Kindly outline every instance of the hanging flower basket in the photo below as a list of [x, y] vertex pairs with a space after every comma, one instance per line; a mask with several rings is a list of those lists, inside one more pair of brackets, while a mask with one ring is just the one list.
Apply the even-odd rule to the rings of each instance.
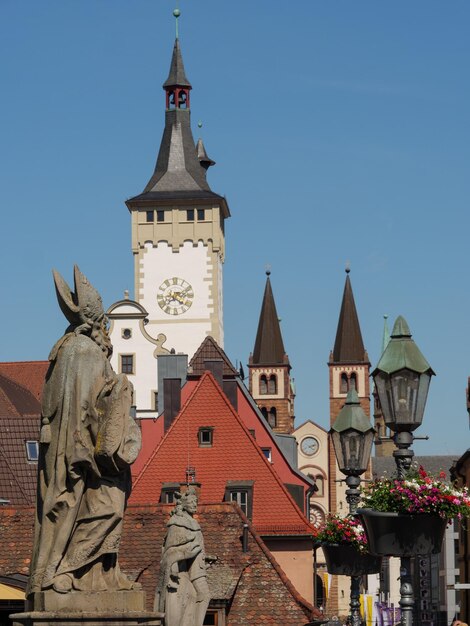
[[322, 544], [323, 553], [325, 557], [328, 573], [335, 575], [358, 576], [380, 572], [381, 564], [381, 557], [363, 551], [359, 551], [355, 546], [344, 544]]
[[382, 556], [392, 556], [409, 557], [419, 555], [436, 554], [440, 552], [446, 526], [448, 521], [436, 514], [430, 513], [420, 513], [412, 514], [392, 512], [383, 512], [370, 509], [359, 509], [358, 513], [366, 532], [370, 553]]

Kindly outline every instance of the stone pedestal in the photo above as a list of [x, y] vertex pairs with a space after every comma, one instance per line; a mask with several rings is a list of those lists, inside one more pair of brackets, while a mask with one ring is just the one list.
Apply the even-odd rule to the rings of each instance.
[[91, 592], [73, 592], [61, 594], [51, 590], [34, 594], [34, 596], [29, 602], [34, 609], [24, 613], [12, 614], [10, 618], [15, 626], [59, 626], [63, 625], [72, 626], [162, 626], [164, 614], [160, 613], [149, 612], [145, 610], [145, 593], [141, 591]]

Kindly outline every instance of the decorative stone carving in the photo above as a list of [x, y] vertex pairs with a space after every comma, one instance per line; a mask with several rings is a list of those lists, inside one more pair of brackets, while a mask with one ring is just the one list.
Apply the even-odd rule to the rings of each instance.
[[184, 494], [176, 493], [177, 502], [167, 525], [168, 529], [164, 542], [160, 570], [160, 576], [156, 593], [154, 611], [165, 612], [165, 626], [202, 626], [210, 598], [207, 578], [203, 538], [200, 526], [193, 516], [197, 509], [197, 494], [194, 487], [189, 487]]
[[137, 587], [120, 572], [117, 558], [125, 505], [131, 489], [130, 465], [135, 461], [141, 446], [140, 430], [130, 415], [132, 399], [132, 386], [126, 376], [114, 372], [109, 361], [112, 349], [107, 330], [107, 322], [100, 295], [75, 265], [75, 294], [58, 273], [53, 272], [59, 305], [70, 325], [51, 351], [42, 402], [42, 419], [38, 471], [38, 493], [35, 535], [30, 578], [27, 594], [34, 605], [39, 603], [39, 592], [67, 594], [74, 591], [97, 592], [131, 590]]

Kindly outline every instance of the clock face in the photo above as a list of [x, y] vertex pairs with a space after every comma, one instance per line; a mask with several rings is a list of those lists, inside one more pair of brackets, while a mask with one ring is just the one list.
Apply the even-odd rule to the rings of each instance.
[[301, 450], [306, 456], [311, 456], [315, 455], [318, 451], [319, 447], [319, 441], [314, 437], [310, 436], [304, 438], [301, 443]]
[[194, 292], [192, 287], [186, 280], [177, 277], [173, 277], [165, 280], [159, 287], [157, 294], [157, 302], [161, 309], [168, 315], [179, 315], [185, 313], [192, 305], [194, 297]]

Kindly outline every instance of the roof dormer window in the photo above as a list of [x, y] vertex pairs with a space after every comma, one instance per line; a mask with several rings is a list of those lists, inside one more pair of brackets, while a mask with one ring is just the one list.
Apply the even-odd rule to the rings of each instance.
[[38, 441], [29, 440], [31, 441], [25, 441], [27, 460], [31, 462], [37, 462], [39, 457], [39, 446]]

